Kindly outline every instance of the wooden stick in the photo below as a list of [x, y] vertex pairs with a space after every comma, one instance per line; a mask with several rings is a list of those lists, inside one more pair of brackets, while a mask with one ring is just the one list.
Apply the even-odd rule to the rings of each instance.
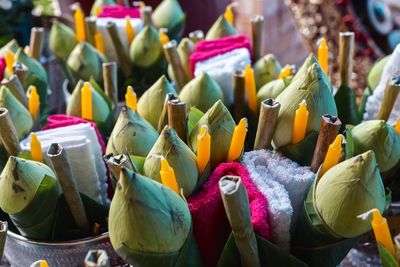
[[334, 141], [338, 133], [341, 126], [341, 122], [339, 118], [331, 115], [322, 115], [322, 121], [318, 137], [311, 164], [311, 170], [315, 173], [317, 172], [320, 166], [324, 160], [330, 144]]
[[259, 118], [256, 135], [254, 146], [254, 150], [266, 149], [270, 146], [271, 142], [276, 126], [277, 118], [281, 105], [280, 103], [270, 98], [261, 102], [261, 105]]
[[151, 6], [146, 6], [140, 10], [141, 12], [141, 18], [143, 22], [143, 26], [151, 25], [153, 24], [152, 19], [152, 11], [153, 11]]
[[106, 155], [105, 154], [104, 159], [110, 171], [117, 181], [119, 181], [118, 180], [120, 176], [120, 172], [123, 167], [128, 168], [128, 169], [136, 172], [137, 171], [129, 159], [127, 155], [123, 154], [115, 156], [114, 157], [111, 153], [110, 155]]
[[167, 125], [168, 123], [168, 101], [175, 99], [178, 99], [178, 96], [177, 96], [172, 93], [168, 93], [166, 96], [166, 97], [162, 111], [160, 115], [160, 116], [157, 129], [159, 133], [162, 131], [166, 124]]
[[18, 78], [19, 79], [21, 84], [23, 85], [25, 83], [27, 72], [28, 74], [28, 67], [23, 64], [19, 62], [15, 62], [13, 66], [13, 74], [15, 74]]
[[5, 108], [0, 108], [0, 139], [7, 152], [10, 156], [17, 156], [21, 150], [20, 143], [19, 145], [18, 135], [15, 126], [12, 121], [9, 114], [8, 110]]
[[86, 256], [84, 261], [85, 265], [85, 267], [109, 267], [110, 265], [110, 261], [106, 251], [102, 249], [97, 249], [99, 250], [89, 250]]
[[5, 244], [6, 239], [7, 235], [8, 227], [8, 223], [5, 221], [0, 221], [0, 262], [1, 262], [3, 255]]
[[117, 56], [119, 65], [120, 65], [121, 69], [125, 76], [126, 77], [127, 77], [131, 76], [132, 72], [132, 66], [129, 57], [125, 48], [121, 40], [115, 23], [111, 21], [107, 23], [106, 27], [108, 32], [110, 36]]
[[400, 75], [398, 75], [388, 80], [384, 93], [384, 94], [377, 117], [378, 120], [387, 120], [390, 116], [392, 110], [400, 91]]
[[77, 184], [74, 176], [66, 153], [64, 149], [57, 143], [53, 143], [49, 148], [47, 154], [52, 164], [64, 194], [65, 199], [71, 212], [74, 219], [79, 228], [85, 231], [89, 231], [90, 228], [89, 223], [81, 197], [79, 193]]
[[245, 97], [245, 85], [244, 72], [240, 70], [236, 70], [233, 75], [233, 79], [234, 99], [234, 118], [237, 124], [244, 116], [244, 111], [245, 101], [244, 103]]
[[164, 49], [166, 57], [167, 60], [171, 67], [177, 84], [178, 89], [178, 93], [182, 89], [187, 82], [182, 63], [181, 59], [177, 50], [177, 44], [176, 40], [173, 40], [164, 45]]
[[39, 60], [43, 50], [44, 45], [44, 41], [45, 37], [44, 28], [40, 27], [34, 27], [31, 29], [30, 42], [30, 46], [29, 44], [30, 50], [30, 56], [35, 59], [38, 60]]
[[90, 16], [85, 18], [86, 31], [87, 35], [87, 39], [89, 43], [96, 47], [95, 40], [94, 35], [95, 37], [97, 27], [96, 26], [96, 17], [94, 16]]
[[104, 89], [105, 93], [111, 100], [114, 103], [113, 118], [114, 123], [117, 119], [118, 115], [118, 81], [117, 70], [117, 66], [116, 62], [106, 62], [108, 63], [103, 63], [102, 67], [103, 73]]
[[236, 176], [223, 176], [218, 183], [226, 214], [231, 226], [236, 245], [238, 249], [243, 267], [257, 267], [261, 266], [258, 252], [257, 243], [252, 224], [249, 203], [247, 192], [241, 181], [240, 177]]
[[193, 42], [194, 43], [200, 42], [200, 41], [204, 40], [205, 37], [203, 31], [199, 30], [194, 31], [189, 33], [189, 37]]
[[350, 87], [352, 78], [353, 65], [354, 49], [354, 32], [340, 32], [339, 39], [339, 68], [341, 84]]
[[174, 129], [182, 141], [187, 142], [186, 136], [187, 130], [187, 121], [186, 104], [179, 99], [172, 99], [167, 102], [168, 118], [168, 123], [170, 127]]
[[27, 108], [28, 108], [28, 99], [25, 93], [23, 86], [18, 78], [15, 74], [14, 74], [7, 78], [5, 78], [1, 81], [1, 85], [2, 85], [6, 86], [19, 101]]
[[257, 61], [262, 55], [263, 34], [264, 18], [263, 16], [257, 15], [253, 15], [251, 19], [252, 40], [253, 48], [253, 53], [254, 61]]

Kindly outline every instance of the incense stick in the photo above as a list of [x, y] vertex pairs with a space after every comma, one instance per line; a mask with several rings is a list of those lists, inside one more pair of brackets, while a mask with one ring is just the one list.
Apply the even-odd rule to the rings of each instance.
[[4, 78], [2, 82], [1, 80], [1, 85], [2, 85], [6, 86], [19, 101], [27, 108], [28, 108], [28, 99], [25, 93], [23, 86], [18, 78], [15, 74], [14, 74], [7, 78]]
[[254, 61], [256, 61], [260, 58], [262, 54], [263, 32], [264, 21], [264, 17], [259, 15], [254, 15], [251, 19], [252, 39], [253, 49], [253, 53]]
[[167, 102], [168, 116], [168, 122], [169, 126], [175, 130], [177, 134], [183, 142], [187, 142], [186, 138], [187, 126], [187, 121], [186, 106], [184, 102], [183, 102], [179, 99], [172, 99]]
[[40, 27], [34, 27], [31, 29], [30, 42], [30, 56], [35, 59], [38, 60], [39, 60], [43, 50], [44, 42], [44, 37], [45, 39], [44, 32], [44, 28]]
[[178, 88], [178, 93], [182, 89], [187, 82], [182, 63], [181, 59], [177, 50], [177, 41], [173, 40], [164, 45], [164, 49], [167, 61], [168, 61], [172, 69], [176, 83]]
[[281, 106], [280, 103], [270, 98], [261, 102], [261, 105], [259, 119], [254, 146], [254, 150], [266, 149], [270, 146], [273, 135], [276, 127], [277, 117]]
[[17, 156], [21, 150], [16, 129], [10, 117], [8, 110], [5, 108], [0, 108], [0, 139], [7, 152], [10, 156]]
[[117, 110], [118, 102], [118, 83], [117, 70], [117, 66], [116, 62], [109, 62], [107, 63], [103, 63], [102, 68], [103, 72], [104, 88], [105, 93], [111, 100], [114, 104], [113, 117], [113, 122], [117, 121], [118, 113], [118, 108]]
[[245, 83], [244, 72], [240, 70], [236, 70], [233, 74], [233, 80], [234, 100], [234, 118], [236, 123], [237, 123], [241, 120], [240, 119], [244, 117], [245, 93]]
[[8, 227], [8, 223], [4, 221], [0, 221], [0, 262], [1, 262], [3, 255], [5, 244], [6, 239], [7, 235]]
[[339, 68], [341, 84], [350, 87], [352, 78], [353, 65], [354, 47], [354, 32], [340, 32], [339, 39]]
[[400, 91], [400, 75], [398, 75], [388, 80], [384, 93], [382, 101], [380, 107], [380, 109], [377, 115], [377, 119], [382, 120], [387, 120], [390, 116], [392, 110]]
[[94, 35], [95, 37], [97, 27], [96, 26], [96, 17], [94, 16], [90, 16], [85, 18], [86, 31], [87, 35], [87, 39], [89, 43], [96, 47], [95, 40]]

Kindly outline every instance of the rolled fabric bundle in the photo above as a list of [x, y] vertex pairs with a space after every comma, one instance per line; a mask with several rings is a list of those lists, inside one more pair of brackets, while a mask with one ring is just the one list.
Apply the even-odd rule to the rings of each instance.
[[214, 40], [202, 41], [196, 44], [194, 53], [190, 57], [190, 68], [194, 77], [200, 76], [204, 72], [208, 73], [220, 86], [224, 94], [224, 99], [226, 104], [230, 104], [233, 103], [233, 82], [232, 78], [233, 74], [236, 70], [244, 70], [246, 65], [251, 63], [251, 47], [249, 39], [246, 35], [238, 35], [236, 36], [230, 36], [221, 38]]
[[141, 15], [140, 12], [140, 8], [132, 7], [127, 7], [119, 5], [106, 5], [102, 10], [98, 16], [98, 18], [121, 18], [125, 19], [126, 16], [129, 16], [131, 18], [135, 18], [140, 19]]
[[251, 179], [247, 170], [242, 164], [233, 162], [234, 163], [224, 163], [218, 166], [212, 174], [209, 179], [200, 189], [196, 194], [188, 198], [189, 208], [192, 216], [193, 224], [193, 229], [196, 240], [204, 261], [207, 266], [215, 266], [227, 240], [231, 232], [229, 222], [226, 216], [222, 200], [219, 189], [218, 182], [222, 176], [233, 175], [240, 176], [243, 183], [247, 191], [249, 199], [252, 223], [255, 233], [267, 239], [270, 239], [269, 215], [266, 208], [268, 204], [267, 200], [261, 192], [257, 188]]

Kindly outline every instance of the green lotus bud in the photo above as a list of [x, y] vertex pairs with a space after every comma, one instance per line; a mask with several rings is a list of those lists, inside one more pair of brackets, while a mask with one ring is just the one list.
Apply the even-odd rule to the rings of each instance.
[[159, 119], [161, 115], [166, 97], [167, 94], [177, 94], [175, 90], [163, 74], [149, 89], [148, 88], [140, 98], [137, 104], [137, 109], [138, 113], [150, 123], [153, 127], [157, 129]]
[[327, 114], [337, 116], [337, 108], [333, 97], [330, 83], [320, 67], [318, 63], [314, 63], [308, 70], [306, 74], [296, 79], [296, 76], [290, 85], [277, 97], [277, 101], [281, 103], [281, 107], [278, 116], [276, 124], [276, 129], [273, 136], [273, 144], [276, 149], [291, 143], [293, 128], [293, 124], [296, 111], [303, 100], [305, 100], [307, 104], [307, 108], [309, 112], [307, 128], [307, 133], [314, 132], [319, 132], [321, 124], [321, 119], [322, 115]]
[[100, 9], [100, 10], [104, 8], [104, 6], [109, 5], [116, 5], [115, 1], [113, 0], [95, 0], [93, 4], [90, 12], [91, 16], [95, 16], [96, 14], [96, 9]]
[[205, 38], [206, 40], [217, 39], [223, 37], [236, 35], [238, 34], [236, 28], [227, 21], [223, 15], [221, 15], [212, 26], [207, 33]]
[[205, 112], [209, 109], [219, 100], [223, 100], [223, 93], [218, 83], [213, 80], [207, 73], [202, 73], [201, 75], [195, 78], [186, 84], [183, 88], [178, 97], [190, 107], [195, 107], [203, 112]]
[[[194, 48], [195, 44], [194, 45], [193, 41], [186, 37], [182, 39], [177, 48], [177, 50], [181, 60], [184, 73], [188, 81], [192, 79], [192, 75], [190, 69], [189, 63], [190, 55], [194, 52]], [[168, 74], [171, 79], [175, 81], [176, 81], [171, 67], [169, 64], [168, 69]]]
[[373, 90], [377, 87], [381, 79], [384, 68], [386, 64], [389, 60], [391, 57], [391, 55], [387, 55], [387, 56], [376, 62], [371, 68], [367, 76], [367, 84], [370, 89]]
[[107, 146], [106, 153], [107, 154], [113, 153], [114, 155], [123, 154], [132, 154], [138, 156], [146, 157], [156, 141], [158, 137], [158, 133], [153, 126], [140, 116], [137, 112], [125, 107], [123, 107], [109, 139]]
[[256, 62], [253, 67], [256, 84], [256, 88], [258, 89], [260, 88], [267, 83], [277, 78], [282, 68], [280, 64], [276, 59], [274, 55], [270, 54], [267, 54]]
[[33, 126], [33, 121], [30, 113], [22, 103], [18, 101], [18, 100], [11, 92], [7, 87], [1, 85], [0, 92], [0, 107], [8, 109], [10, 117], [14, 124], [16, 129], [19, 140], [23, 139], [27, 135], [28, 135], [31, 130]]
[[[91, 86], [90, 87], [92, 92], [92, 96], [93, 120], [96, 124], [106, 124], [110, 117], [111, 112], [109, 107], [106, 101], [100, 93]], [[72, 116], [81, 117], [82, 113], [81, 104], [81, 91], [84, 85], [84, 83], [81, 79], [77, 84], [72, 93], [71, 98], [67, 105], [66, 114]]]
[[351, 134], [353, 138], [354, 146], [354, 154], [358, 154], [363, 153], [369, 150], [373, 150], [375, 153], [379, 168], [381, 172], [387, 171], [396, 165], [400, 159], [400, 136], [395, 129], [383, 120], [369, 120], [361, 123], [351, 129]]
[[52, 25], [49, 38], [49, 47], [52, 53], [60, 60], [66, 60], [69, 55], [78, 43], [76, 38], [75, 33], [71, 28], [64, 24], [56, 20], [55, 20]]
[[179, 138], [174, 129], [166, 126], [162, 131], [157, 141], [154, 145], [146, 159], [143, 168], [144, 175], [156, 181], [161, 182], [160, 172], [161, 164], [160, 156], [163, 156], [174, 170], [177, 182], [180, 188], [183, 188], [184, 196], [189, 196], [194, 190], [197, 184], [198, 176], [197, 160], [196, 156], [184, 142]]
[[191, 216], [187, 205], [180, 196], [168, 188], [157, 182], [123, 168], [120, 176], [114, 196], [112, 200], [109, 215], [109, 232], [112, 245], [115, 251], [125, 260], [130, 264], [137, 266], [142, 266], [140, 259], [142, 255], [148, 253], [153, 255], [168, 254], [179, 251], [182, 247], [190, 233], [191, 223]]
[[177, 0], [163, 0], [156, 8], [153, 13], [152, 18], [154, 25], [158, 28], [167, 28], [170, 39], [180, 39], [183, 33], [185, 22], [186, 17], [182, 9]]
[[303, 64], [299, 69], [295, 75], [294, 78], [295, 79], [303, 77], [307, 74], [309, 68], [314, 64], [318, 64], [318, 60], [315, 58], [314, 54], [310, 53], [308, 57], [306, 59]]
[[2, 56], [9, 50], [11, 50], [11, 52], [16, 53], [19, 48], [18, 42], [14, 39], [11, 40], [5, 45], [0, 49], [0, 56]]
[[225, 106], [221, 100], [218, 100], [202, 117], [197, 123], [193, 129], [190, 135], [190, 146], [195, 153], [197, 150], [197, 137], [201, 129], [202, 125], [206, 125], [208, 129], [211, 136], [211, 167], [215, 167], [221, 163], [226, 162], [234, 129], [236, 125], [229, 111]]
[[330, 230], [341, 237], [350, 238], [358, 236], [370, 230], [371, 226], [370, 222], [357, 218], [357, 216], [375, 208], [383, 212], [385, 205], [385, 193], [382, 180], [376, 164], [374, 152], [370, 150], [366, 152], [338, 164], [327, 171], [322, 177], [316, 185], [314, 200], [314, 206], [322, 220]]
[[279, 79], [274, 80], [267, 83], [260, 88], [257, 93], [257, 99], [258, 103], [260, 103], [266, 99], [270, 98], [275, 99], [279, 96], [279, 95], [291, 82], [293, 77], [291, 75], [290, 77]]
[[52, 231], [52, 227], [56, 207], [60, 193], [58, 182], [55, 175], [49, 167], [41, 163], [11, 156], [0, 176], [0, 208], [7, 213], [23, 236], [31, 239], [44, 240], [50, 237]]
[[78, 43], [69, 55], [66, 63], [68, 68], [78, 77], [85, 80], [89, 80], [92, 76], [98, 82], [102, 81], [102, 64], [108, 60], [100, 53], [88, 42], [83, 41]]

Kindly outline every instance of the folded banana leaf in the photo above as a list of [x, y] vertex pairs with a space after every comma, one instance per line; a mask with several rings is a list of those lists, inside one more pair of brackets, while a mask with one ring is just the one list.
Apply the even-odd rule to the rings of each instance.
[[310, 132], [302, 141], [296, 144], [290, 144], [283, 147], [280, 147], [277, 151], [281, 153], [288, 158], [298, 163], [299, 165], [304, 166], [310, 166], [318, 137], [318, 133], [316, 132]]
[[188, 123], [187, 132], [187, 136], [191, 136], [190, 135], [193, 129], [204, 114], [203, 112], [198, 109], [194, 107], [191, 107], [190, 111], [188, 115]]
[[[282, 266], [289, 267], [304, 267], [308, 265], [295, 257], [288, 252], [282, 249], [276, 245], [269, 241], [257, 235], [256, 237], [261, 266], [266, 267]], [[242, 267], [239, 251], [238, 251], [233, 234], [231, 234], [226, 244], [219, 260], [217, 267]]]
[[338, 90], [334, 97], [338, 112], [338, 116], [342, 123], [342, 128], [344, 128], [346, 124], [357, 125], [361, 121], [361, 117], [359, 113], [359, 110], [357, 105], [354, 91], [345, 85], [341, 85]]
[[396, 258], [387, 250], [385, 246], [378, 242], [377, 245], [381, 261], [382, 267], [399, 267], [400, 265]]
[[387, 56], [376, 62], [372, 67], [368, 73], [367, 78], [367, 84], [368, 88], [372, 91], [376, 88], [380, 81], [382, 74], [384, 68], [386, 64], [389, 60], [391, 56], [392, 55], [387, 55]]
[[146, 157], [139, 156], [135, 155], [129, 155], [132, 163], [134, 166], [138, 173], [143, 174], [143, 168]]
[[367, 87], [366, 87], [361, 98], [361, 100], [359, 106], [359, 112], [361, 120], [363, 119], [363, 115], [366, 111], [366, 105], [369, 95], [370, 97], [373, 93], [371, 89]]
[[347, 127], [346, 128], [344, 132], [346, 142], [345, 147], [345, 159], [349, 159], [354, 156], [354, 142], [353, 138], [351, 134], [351, 128]]

